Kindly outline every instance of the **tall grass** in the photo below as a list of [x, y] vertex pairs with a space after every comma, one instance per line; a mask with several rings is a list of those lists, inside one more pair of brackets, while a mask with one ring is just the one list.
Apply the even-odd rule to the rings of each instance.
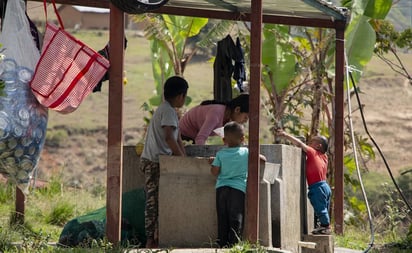
[[[21, 241], [29, 235], [26, 234], [27, 230], [36, 235], [40, 233], [48, 238], [52, 242], [58, 241], [62, 229], [66, 222], [78, 216], [105, 206], [105, 198], [96, 198], [96, 193], [83, 189], [78, 189], [70, 187], [66, 185], [57, 177], [51, 179], [47, 186], [43, 188], [33, 189], [30, 195], [26, 196], [25, 209], [25, 222], [17, 227], [11, 223], [14, 212], [14, 187], [10, 184], [0, 184], [0, 197], [3, 199], [1, 203], [0, 216], [0, 242], [7, 241], [13, 242], [16, 241]], [[3, 192], [7, 192], [8, 197], [1, 197]], [[98, 195], [102, 195], [102, 191], [99, 191]], [[0, 247], [0, 252], [3, 250]]]

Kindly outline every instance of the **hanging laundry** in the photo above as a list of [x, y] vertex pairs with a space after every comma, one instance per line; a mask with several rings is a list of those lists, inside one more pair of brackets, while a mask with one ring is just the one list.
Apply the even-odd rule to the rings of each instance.
[[237, 82], [237, 86], [240, 92], [244, 92], [243, 85], [243, 83], [246, 79], [245, 63], [243, 50], [241, 46], [239, 36], [236, 41], [236, 54], [240, 57], [236, 57], [235, 62], [234, 68], [233, 79]]
[[218, 101], [225, 102], [232, 100], [232, 86], [231, 81], [232, 75], [238, 86], [240, 91], [244, 91], [242, 85], [244, 80], [246, 79], [245, 66], [243, 51], [241, 47], [239, 38], [237, 38], [236, 46], [230, 35], [227, 35], [225, 38], [217, 43], [217, 52], [214, 64], [214, 99]]
[[[95, 92], [99, 92], [101, 91], [102, 83], [105, 81], [109, 80], [109, 71], [107, 71], [103, 77], [94, 88], [93, 90], [93, 94]], [[109, 43], [107, 43], [105, 47], [102, 49], [98, 51], [98, 53], [107, 59], [109, 59]], [[124, 46], [124, 51], [127, 47], [127, 40], [125, 37]]]

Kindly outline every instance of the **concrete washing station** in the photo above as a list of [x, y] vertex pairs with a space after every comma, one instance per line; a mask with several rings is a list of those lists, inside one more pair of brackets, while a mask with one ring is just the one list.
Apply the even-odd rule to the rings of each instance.
[[[215, 178], [210, 172], [209, 157], [214, 156], [219, 149], [223, 147], [219, 145], [190, 145], [186, 147], [187, 157], [167, 156], [160, 157], [159, 213], [159, 246], [163, 248], [171, 247], [176, 248], [211, 248], [216, 247], [215, 241], [217, 236], [217, 222], [215, 204]], [[266, 156], [268, 162], [262, 162], [260, 168], [260, 183], [259, 210], [259, 239], [260, 245], [298, 252], [298, 242], [303, 240], [308, 231], [313, 230], [313, 211], [307, 199], [306, 179], [304, 173], [302, 150], [288, 144], [260, 145], [260, 153]], [[139, 169], [139, 157], [136, 153], [134, 146], [124, 146], [124, 152], [123, 193], [144, 186], [144, 178]]]

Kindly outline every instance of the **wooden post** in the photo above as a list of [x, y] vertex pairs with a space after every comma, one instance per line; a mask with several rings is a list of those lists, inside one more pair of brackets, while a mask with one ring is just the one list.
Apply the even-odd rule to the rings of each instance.
[[107, 171], [107, 213], [106, 234], [109, 241], [115, 244], [121, 241], [122, 185], [123, 139], [122, 140], [123, 128], [123, 75], [124, 53], [124, 13], [110, 3], [110, 24], [109, 57], [110, 61], [109, 84], [108, 127]]
[[336, 39], [335, 76], [335, 132], [335, 172], [334, 179], [335, 183], [334, 198], [334, 229], [336, 234], [343, 234], [343, 216], [344, 190], [343, 192], [344, 185], [343, 158], [344, 136], [344, 72], [345, 68], [344, 49], [344, 36], [345, 22], [337, 22], [336, 31]]
[[13, 221], [13, 223], [19, 224], [23, 224], [24, 223], [25, 209], [25, 196], [21, 189], [20, 188], [16, 186], [16, 191], [15, 210], [15, 215]]
[[249, 163], [247, 189], [247, 209], [246, 226], [249, 230], [245, 232], [248, 240], [254, 243], [258, 242], [259, 236], [259, 192], [260, 166], [259, 155], [260, 151], [259, 138], [260, 116], [260, 91], [261, 69], [261, 53], [262, 47], [261, 43], [262, 19], [262, 0], [252, 0], [251, 5], [251, 51], [250, 62], [249, 107]]

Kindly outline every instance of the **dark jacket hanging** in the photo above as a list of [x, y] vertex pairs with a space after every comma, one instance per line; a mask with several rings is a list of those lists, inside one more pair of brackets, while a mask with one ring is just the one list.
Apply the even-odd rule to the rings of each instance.
[[238, 85], [242, 93], [243, 89], [241, 85], [246, 78], [244, 63], [243, 51], [240, 44], [239, 38], [237, 38], [237, 44], [236, 46], [229, 34], [224, 39], [218, 42], [217, 47], [217, 52], [214, 64], [214, 99], [218, 101], [225, 102], [229, 102], [232, 98], [232, 87], [231, 82], [232, 74]]

